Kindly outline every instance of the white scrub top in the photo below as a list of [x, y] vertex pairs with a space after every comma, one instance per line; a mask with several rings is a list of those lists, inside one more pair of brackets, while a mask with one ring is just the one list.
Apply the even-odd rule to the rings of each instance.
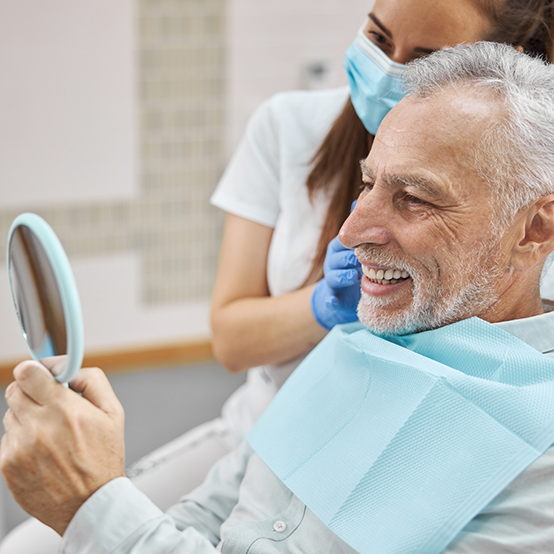
[[[274, 229], [268, 257], [267, 275], [270, 294], [276, 296], [298, 289], [306, 278], [310, 270], [329, 202], [329, 197], [318, 193], [312, 204], [309, 200], [306, 181], [312, 167], [312, 160], [318, 148], [343, 108], [349, 96], [348, 86], [337, 89], [318, 91], [296, 91], [277, 94], [263, 104], [250, 119], [244, 136], [211, 198], [212, 204], [228, 212]], [[294, 360], [281, 365], [267, 365], [249, 370], [246, 384], [230, 397], [223, 409], [223, 415], [238, 441], [244, 437], [284, 382], [307, 353]]]

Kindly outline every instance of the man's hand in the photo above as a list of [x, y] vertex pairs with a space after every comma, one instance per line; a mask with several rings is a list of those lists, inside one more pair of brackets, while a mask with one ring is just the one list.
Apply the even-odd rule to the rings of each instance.
[[[103, 372], [97, 368], [83, 368], [74, 381], [70, 383], [71, 390], [59, 384], [38, 362], [27, 361], [18, 365], [14, 371], [15, 381], [6, 388], [6, 398], [9, 408], [3, 420], [5, 432], [0, 444], [0, 470], [13, 496], [23, 509], [62, 535], [77, 510], [93, 493], [110, 480], [124, 475], [124, 416], [123, 409]], [[55, 358], [42, 360], [49, 370], [54, 368]]]

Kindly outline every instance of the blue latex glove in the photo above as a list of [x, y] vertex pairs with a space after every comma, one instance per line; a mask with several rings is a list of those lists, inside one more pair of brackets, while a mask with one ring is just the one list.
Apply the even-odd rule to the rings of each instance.
[[324, 263], [324, 278], [319, 281], [311, 297], [311, 306], [314, 317], [321, 326], [329, 330], [337, 324], [357, 321], [357, 306], [361, 296], [360, 286], [362, 275], [361, 266], [353, 251], [343, 246], [336, 236], [328, 245], [326, 257]]

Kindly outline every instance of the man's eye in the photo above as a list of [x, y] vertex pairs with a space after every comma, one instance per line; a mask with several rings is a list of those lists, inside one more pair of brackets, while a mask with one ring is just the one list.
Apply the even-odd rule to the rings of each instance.
[[414, 196], [410, 195], [406, 195], [405, 198], [406, 201], [411, 204], [424, 204], [427, 203], [423, 200]]
[[372, 190], [374, 185], [372, 184], [374, 183], [363, 182], [360, 186], [359, 188], [360, 192], [368, 192]]

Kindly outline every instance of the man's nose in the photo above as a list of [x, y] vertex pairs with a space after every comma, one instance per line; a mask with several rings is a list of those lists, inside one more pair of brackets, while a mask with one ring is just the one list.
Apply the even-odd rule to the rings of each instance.
[[363, 244], [370, 244], [383, 245], [389, 242], [390, 236], [387, 225], [385, 220], [386, 216], [384, 206], [377, 202], [374, 196], [375, 192], [371, 191], [363, 198], [359, 199], [354, 209], [341, 228], [339, 232], [339, 239], [342, 244], [348, 248], [354, 248]]

